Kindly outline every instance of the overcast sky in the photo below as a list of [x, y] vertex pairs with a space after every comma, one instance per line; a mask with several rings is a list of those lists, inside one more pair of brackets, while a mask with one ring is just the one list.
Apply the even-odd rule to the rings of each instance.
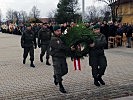
[[[57, 3], [58, 5], [59, 0], [0, 0], [0, 8], [2, 12], [3, 17], [5, 17], [5, 15], [8, 9], [11, 9], [19, 11], [22, 10], [26, 11], [28, 14], [29, 12], [32, 8], [34, 5], [38, 7], [37, 8], [41, 11], [40, 13], [40, 17], [48, 17], [48, 13], [53, 10], [57, 8]], [[101, 2], [100, 4], [93, 1], [96, 1], [94, 0], [85, 0], [85, 7], [92, 5], [101, 5]], [[79, 0], [79, 4], [81, 8], [82, 2], [81, 4], [82, 0]]]

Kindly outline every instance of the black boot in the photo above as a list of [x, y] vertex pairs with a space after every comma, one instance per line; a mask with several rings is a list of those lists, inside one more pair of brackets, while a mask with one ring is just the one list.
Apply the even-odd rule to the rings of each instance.
[[32, 60], [30, 66], [34, 68], [36, 66], [32, 63], [34, 62]]
[[48, 66], [52, 65], [50, 64], [48, 58], [46, 61], [46, 65], [50, 65]]
[[23, 64], [27, 63], [26, 62], [26, 59], [23, 59]]
[[57, 85], [58, 85], [58, 83], [55, 75], [53, 75], [54, 79], [54, 84]]
[[98, 78], [94, 78], [94, 85], [98, 86], [99, 88], [100, 85], [98, 81]]
[[59, 81], [59, 88], [60, 92], [65, 93], [66, 93], [66, 91], [63, 86], [61, 81], [60, 83]]
[[43, 62], [43, 57], [40, 53], [40, 61]]
[[100, 77], [99, 75], [98, 80], [102, 85], [105, 85], [105, 82], [103, 80], [101, 75]]

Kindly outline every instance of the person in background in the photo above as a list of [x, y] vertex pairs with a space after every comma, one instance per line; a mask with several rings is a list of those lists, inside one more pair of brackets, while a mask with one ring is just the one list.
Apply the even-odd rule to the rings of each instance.
[[108, 26], [106, 21], [105, 20], [102, 24], [100, 29], [101, 33], [105, 35], [107, 43], [106, 44], [105, 49], [108, 49], [108, 43], [109, 31], [109, 26]]
[[132, 40], [133, 27], [130, 25], [128, 25], [126, 34], [127, 40], [127, 48], [131, 48], [131, 40], [132, 42], [131, 38]]

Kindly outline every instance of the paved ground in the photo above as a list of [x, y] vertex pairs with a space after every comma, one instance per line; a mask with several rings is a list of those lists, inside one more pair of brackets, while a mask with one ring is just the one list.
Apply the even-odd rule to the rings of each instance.
[[20, 36], [0, 33], [0, 100], [107, 100], [121, 97], [126, 96], [132, 96], [133, 94], [133, 48], [116, 48], [110, 49], [105, 51], [108, 61], [108, 66], [104, 77], [103, 77], [107, 85], [103, 86], [99, 87], [99, 88], [93, 85], [93, 80], [91, 76], [91, 69], [89, 65], [88, 64], [88, 57], [87, 57], [81, 61], [82, 65], [82, 71], [74, 71], [73, 64], [69, 58], [67, 60], [69, 67], [69, 73], [65, 76], [63, 77], [64, 81], [63, 83], [65, 88], [67, 91], [66, 95], [59, 92], [58, 87], [53, 84], [53, 67], [51, 66], [46, 66], [44, 61], [42, 64], [39, 60], [39, 56], [40, 50], [38, 49], [35, 50], [35, 62], [36, 68], [32, 68], [29, 66], [30, 62], [28, 57], [26, 64], [24, 66], [22, 63], [22, 55], [23, 51], [20, 46]]
[[129, 96], [127, 97], [123, 97], [115, 99], [113, 100], [133, 100], [133, 96]]

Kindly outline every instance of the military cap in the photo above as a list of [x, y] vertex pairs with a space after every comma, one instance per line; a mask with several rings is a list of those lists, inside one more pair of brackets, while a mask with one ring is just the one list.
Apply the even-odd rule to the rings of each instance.
[[49, 23], [45, 22], [42, 24], [45, 25]]
[[93, 29], [99, 29], [101, 27], [99, 26], [101, 25], [97, 24], [95, 25], [94, 25]]
[[26, 23], [26, 27], [30, 27], [32, 25], [30, 23]]
[[53, 29], [55, 31], [62, 28], [59, 27], [61, 26], [56, 25], [58, 26], [54, 26]]

